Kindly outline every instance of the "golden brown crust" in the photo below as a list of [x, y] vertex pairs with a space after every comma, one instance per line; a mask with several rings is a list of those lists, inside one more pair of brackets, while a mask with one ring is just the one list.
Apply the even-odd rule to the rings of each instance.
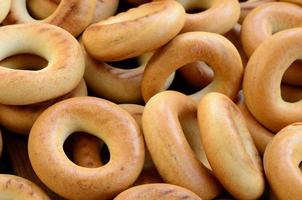
[[269, 184], [277, 198], [281, 200], [288, 200], [286, 199], [296, 200], [300, 199], [302, 195], [302, 180], [301, 171], [299, 167], [301, 162], [301, 158], [302, 148], [301, 149], [302, 140], [301, 136], [302, 130], [302, 124], [299, 122], [288, 126], [279, 131], [267, 147], [264, 156], [264, 167], [265, 171]]
[[[38, 103], [64, 95], [76, 87], [82, 78], [84, 73], [84, 58], [78, 43], [70, 34], [58, 27], [47, 24], [21, 24], [19, 25], [4, 26], [0, 28], [0, 34], [2, 39], [0, 45], [3, 49], [0, 58], [2, 60], [9, 56], [24, 53], [30, 53], [38, 55], [46, 59], [49, 64], [41, 70], [35, 71], [10, 69], [0, 66], [0, 88], [1, 92], [0, 99], [0, 104], [15, 105], [24, 105]], [[22, 29], [22, 34], [19, 33]]]
[[[91, 97], [77, 97], [62, 101], [52, 106], [42, 113], [36, 121], [30, 133], [29, 140], [29, 157], [34, 170], [40, 179], [51, 189], [62, 196], [68, 199], [107, 199], [113, 197], [134, 183], [140, 172], [143, 166], [144, 158], [144, 150], [143, 137], [134, 119], [125, 111], [117, 105], [102, 99]], [[63, 144], [66, 139], [72, 132], [84, 131], [92, 134], [103, 140], [108, 146], [110, 153], [110, 161], [104, 166], [97, 168], [85, 168], [76, 165], [67, 158], [63, 150]]]
[[265, 183], [264, 179], [261, 159], [254, 144], [243, 117], [240, 111], [230, 99], [224, 95], [219, 93], [209, 93], [201, 100], [198, 109], [198, 116], [201, 138], [208, 160], [212, 168], [214, 174], [227, 191], [231, 193], [236, 199], [258, 199], [263, 194], [265, 187]]
[[240, 6], [238, 0], [217, 0], [195, 1], [187, 1], [179, 0], [179, 2], [183, 4], [187, 9], [202, 8], [207, 9], [199, 13], [193, 14], [186, 14], [186, 21], [182, 32], [201, 31], [218, 33], [223, 34], [230, 30], [237, 22], [240, 14]]
[[50, 200], [50, 198], [37, 186], [33, 183], [28, 180], [25, 179], [17, 176], [5, 174], [0, 174], [0, 199], [12, 199], [33, 200]]
[[114, 61], [121, 60], [133, 57], [155, 50], [166, 43], [175, 36], [176, 36], [183, 26], [185, 18], [185, 12], [182, 6], [176, 2], [171, 0], [166, 0], [164, 1], [154, 1], [129, 10], [92, 25], [87, 28], [83, 34], [83, 42], [88, 53], [96, 59], [104, 61]]
[[164, 85], [168, 77], [176, 70], [187, 64], [200, 60], [205, 62], [212, 67], [215, 75], [213, 81], [208, 86], [191, 96], [197, 103], [203, 96], [209, 92], [220, 92], [225, 94], [232, 98], [235, 98], [241, 86], [241, 81], [243, 73], [243, 69], [240, 55], [232, 43], [222, 36], [213, 33], [199, 32], [192, 32], [179, 35], [163, 47], [157, 50], [151, 58], [147, 65], [145, 70], [141, 88], [143, 97], [146, 102], [155, 94], [166, 89]]
[[[181, 186], [191, 190], [203, 199], [212, 199], [220, 193], [220, 186], [216, 179], [211, 173], [198, 159], [194, 151], [199, 146], [199, 151], [201, 148], [196, 116], [196, 106], [193, 100], [186, 96], [180, 93], [171, 91], [166, 91], [157, 94], [150, 99], [146, 105], [143, 115], [143, 130], [146, 143], [153, 161], [158, 171], [165, 182]], [[192, 141], [199, 144], [196, 144], [189, 143], [188, 141]], [[182, 127], [187, 127], [185, 133]], [[191, 145], [196, 147], [192, 148]]]
[[72, 34], [72, 35], [77, 36], [84, 31], [84, 30], [89, 24], [92, 20], [95, 8], [96, 8], [96, 0], [83, 1], [73, 0], [62, 0], [56, 10], [48, 17], [42, 20], [37, 20], [31, 17], [26, 7], [26, 0], [19, 0], [17, 1], [12, 1], [11, 10], [5, 21], [5, 24], [9, 24], [32, 23], [36, 22], [43, 23], [47, 23], [55, 25], [60, 27], [66, 30]]
[[8, 105], [0, 104], [0, 124], [12, 132], [27, 135], [29, 134], [29, 132], [35, 121], [42, 112], [52, 105], [60, 101], [70, 98], [80, 96], [87, 96], [87, 88], [84, 80], [82, 79], [78, 86], [68, 93], [60, 97], [43, 102], [36, 104], [29, 105], [19, 106]]
[[146, 184], [139, 186], [133, 187], [121, 193], [116, 197], [115, 196], [114, 200], [156, 200], [154, 199], [161, 200], [183, 200], [187, 199], [194, 200], [202, 200], [198, 196], [189, 190], [175, 185], [167, 184]]
[[295, 28], [283, 31], [282, 31], [272, 36], [262, 43], [255, 51], [250, 59], [246, 68], [243, 84], [243, 89], [245, 97], [245, 101], [248, 108], [256, 119], [267, 128], [275, 132], [292, 123], [302, 121], [301, 115], [302, 109], [301, 102], [300, 101], [293, 103], [284, 101], [281, 96], [280, 86], [282, 77], [287, 68], [289, 67], [292, 62], [301, 57], [302, 48], [300, 44], [302, 43], [302, 28]]

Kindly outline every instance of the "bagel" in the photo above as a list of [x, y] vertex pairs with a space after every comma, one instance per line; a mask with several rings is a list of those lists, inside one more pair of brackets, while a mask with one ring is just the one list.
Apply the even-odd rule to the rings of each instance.
[[198, 196], [189, 190], [185, 189], [185, 188], [174, 185], [168, 184], [147, 184], [139, 186], [133, 187], [121, 193], [116, 197], [115, 196], [114, 200], [143, 200], [141, 199], [148, 200], [152, 200], [156, 199], [161, 200], [172, 200], [170, 199], [177, 200], [189, 199], [192, 200], [202, 200]]
[[[159, 173], [165, 182], [178, 185], [186, 188], [192, 191], [203, 199], [212, 199], [220, 193], [220, 185], [207, 167], [202, 164], [198, 158], [200, 159], [196, 150], [200, 151], [202, 147], [200, 143], [198, 126], [196, 116], [196, 105], [192, 99], [180, 93], [171, 91], [164, 91], [153, 96], [147, 103], [144, 110], [142, 119], [144, 136], [146, 144], [150, 152], [151, 157]], [[196, 156], [194, 153], [194, 149], [197, 154]]]
[[226, 39], [218, 34], [202, 32], [192, 32], [179, 35], [163, 47], [155, 51], [154, 55], [151, 58], [146, 67], [143, 78], [141, 87], [142, 95], [146, 103], [155, 94], [166, 89], [164, 86], [168, 76], [178, 69], [187, 64], [200, 60], [205, 62], [214, 69], [214, 79], [209, 85], [198, 92], [190, 96], [198, 103], [201, 98], [206, 94], [210, 92], [221, 92], [232, 98], [235, 98], [241, 86], [241, 81], [243, 73], [243, 68], [240, 56], [235, 47]]
[[189, 11], [194, 9], [198, 9], [202, 8], [207, 10], [192, 14], [188, 13], [186, 15], [186, 19], [184, 27], [182, 31], [183, 32], [201, 31], [218, 33], [223, 34], [230, 30], [237, 22], [239, 18], [240, 14], [240, 6], [238, 0], [207, 0], [203, 1], [195, 0], [176, 0], [179, 2]]
[[300, 101], [292, 103], [284, 101], [281, 95], [280, 87], [282, 76], [291, 63], [297, 59], [302, 57], [302, 46], [300, 45], [302, 42], [302, 28], [293, 28], [275, 34], [263, 42], [256, 50], [251, 57], [245, 70], [243, 85], [243, 89], [246, 105], [256, 119], [267, 128], [274, 132], [277, 132], [284, 127], [295, 122], [302, 121], [301, 111], [302, 113], [302, 102]]
[[238, 22], [238, 23], [242, 24], [242, 23], [247, 15], [254, 9], [259, 6], [270, 2], [274, 2], [276, 0], [247, 0], [249, 1], [240, 2], [240, 11], [241, 9], [240, 16]]
[[[37, 0], [27, 0], [28, 9], [31, 15], [34, 17], [38, 19], [42, 19], [46, 18], [52, 14], [56, 9], [61, 0], [57, 1], [51, 0], [43, 0], [45, 1]], [[94, 12], [94, 16], [91, 22], [89, 23], [95, 23], [99, 21], [103, 20], [111, 16], [116, 12], [118, 5], [119, 1], [117, 0], [97, 0], [96, 7]]]
[[31, 23], [35, 22], [52, 24], [60, 27], [70, 32], [73, 36], [77, 36], [82, 33], [92, 20], [95, 8], [96, 8], [96, 0], [83, 1], [73, 0], [62, 0], [57, 9], [48, 17], [42, 20], [37, 20], [32, 17], [28, 12], [26, 5], [26, 0], [13, 0], [11, 6], [10, 12], [5, 20], [5, 24], [14, 24]]
[[[29, 135], [28, 148], [29, 157], [33, 168], [39, 178], [53, 191], [67, 199], [108, 199], [113, 197], [133, 184], [139, 175], [142, 169], [144, 160], [144, 148], [143, 137], [136, 122], [128, 113], [118, 106], [106, 100], [90, 97], [74, 97], [60, 102], [50, 107], [40, 115], [34, 124]], [[78, 131], [90, 133], [102, 139], [108, 146], [110, 153], [110, 161], [104, 166], [97, 168], [87, 168], [78, 166], [68, 159], [63, 150], [63, 146], [64, 142], [69, 135]]]
[[37, 186], [33, 183], [32, 182], [20, 177], [12, 175], [4, 174], [0, 174], [0, 199], [4, 199], [10, 200], [8, 199], [37, 200], [50, 200], [50, 198]]
[[[102, 142], [96, 138], [90, 135], [80, 135], [74, 140], [73, 161], [79, 165], [85, 167], [90, 167], [90, 168], [103, 166], [103, 164], [100, 155], [101, 150], [102, 146]], [[135, 185], [143, 184], [144, 183], [161, 182], [161, 178], [159, 176], [157, 172], [154, 168], [154, 165], [150, 157], [150, 155], [146, 148], [145, 160], [143, 170], [138, 178], [134, 184]], [[135, 119], [141, 130], [142, 128], [141, 119], [144, 107], [139, 105], [131, 104], [120, 104], [119, 106], [128, 112]]]
[[241, 39], [244, 50], [247, 56], [250, 57], [257, 48], [262, 43], [274, 33], [287, 29], [298, 27], [302, 27], [302, 8], [296, 5], [288, 3], [278, 2], [274, 2], [272, 3], [267, 3], [260, 6], [251, 11], [245, 19], [242, 25], [241, 34]]
[[82, 78], [84, 73], [84, 59], [78, 42], [67, 32], [55, 26], [47, 24], [22, 24], [20, 25], [13, 25], [0, 27], [0, 36], [1, 34], [0, 44], [1, 48], [0, 61], [9, 56], [22, 53], [29, 53], [38, 55], [48, 60], [48, 65], [41, 70], [36, 71], [22, 70], [18, 70], [7, 68], [0, 66], [0, 103], [10, 105], [25, 105], [38, 103], [64, 95], [76, 87]]
[[95, 59], [103, 61], [114, 61], [121, 60], [141, 55], [144, 53], [152, 51], [160, 47], [177, 35], [183, 26], [185, 19], [185, 12], [182, 6], [173, 0], [166, 0], [162, 1], [156, 1], [144, 4], [138, 7], [129, 10], [90, 26], [85, 30], [82, 37], [84, 45], [88, 53]]
[[144, 56], [140, 56], [141, 59], [138, 59], [140, 66], [136, 68], [128, 69], [123, 69], [115, 67], [107, 63], [103, 62], [97, 61], [87, 54], [83, 47], [83, 55], [84, 53], [86, 67], [84, 76], [88, 86], [94, 93], [96, 95], [117, 103], [138, 103], [142, 102], [141, 87], [141, 82], [143, 78], [143, 73], [148, 60], [149, 60], [150, 55], [144, 58], [141, 58]]
[[5, 19], [10, 10], [11, 4], [11, 0], [2, 0], [0, 3], [0, 23]]
[[254, 144], [244, 119], [240, 111], [230, 99], [224, 95], [219, 93], [209, 93], [203, 98], [201, 100], [198, 106], [198, 119], [202, 143], [203, 143], [206, 155], [214, 173], [217, 178], [227, 191], [231, 193], [236, 199], [258, 199], [263, 194], [265, 187], [265, 182], [263, 174], [261, 159]]
[[66, 94], [60, 97], [36, 104], [31, 105], [19, 106], [12, 106], [8, 105], [0, 104], [0, 124], [9, 130], [15, 133], [23, 134], [24, 135], [28, 135], [35, 121], [42, 112], [50, 106], [62, 100], [74, 97], [81, 96], [87, 96], [87, 90], [86, 85], [83, 79], [73, 90]]
[[299, 168], [301, 161], [301, 146], [302, 142], [301, 138], [302, 128], [302, 124], [299, 122], [288, 126], [279, 131], [269, 144], [266, 149], [264, 156], [264, 167], [267, 179], [271, 188], [276, 196], [280, 200], [285, 200], [289, 199], [294, 200], [298, 200], [302, 195], [302, 182], [301, 169]]
[[302, 4], [301, 0], [279, 0], [282, 1], [292, 3], [297, 4], [301, 6], [302, 6]]
[[246, 106], [244, 102], [244, 98], [242, 96], [237, 103], [237, 105], [241, 112], [246, 122], [247, 127], [252, 137], [256, 147], [259, 153], [263, 156], [267, 145], [272, 139], [274, 137], [274, 133], [271, 132], [264, 127], [255, 119]]

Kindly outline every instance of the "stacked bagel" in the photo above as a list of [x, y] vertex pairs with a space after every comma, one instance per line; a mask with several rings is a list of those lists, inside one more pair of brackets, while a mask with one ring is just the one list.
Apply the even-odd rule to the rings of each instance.
[[[300, 172], [302, 137], [302, 78], [302, 4], [300, 0], [249, 0], [243, 3], [236, 0], [85, 0], [0, 0], [0, 125], [3, 133], [3, 140], [0, 132], [0, 148], [15, 148], [6, 143], [6, 134], [18, 134], [28, 140], [28, 156], [35, 175], [53, 192], [64, 199], [79, 200], [114, 199], [118, 200], [199, 199], [302, 199], [302, 177]], [[0, 199], [50, 200], [49, 194], [40, 188], [40, 183], [14, 175], [0, 174]], [[67, 153], [65, 142], [71, 138], [71, 144]]]

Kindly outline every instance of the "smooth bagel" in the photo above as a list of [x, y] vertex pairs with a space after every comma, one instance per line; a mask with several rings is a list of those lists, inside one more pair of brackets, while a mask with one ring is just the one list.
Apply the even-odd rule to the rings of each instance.
[[300, 101], [292, 103], [284, 101], [281, 95], [280, 86], [282, 77], [286, 70], [291, 64], [295, 60], [302, 57], [302, 46], [300, 45], [302, 42], [302, 28], [293, 28], [275, 34], [262, 43], [256, 50], [251, 57], [247, 65], [244, 76], [243, 87], [246, 105], [256, 119], [267, 128], [274, 132], [277, 132], [284, 127], [295, 122], [301, 122], [302, 118], [301, 114], [302, 110], [302, 102]]
[[1, 0], [0, 5], [0, 23], [4, 20], [9, 12], [11, 5], [11, 0]]
[[30, 53], [38, 55], [48, 60], [48, 65], [44, 68], [38, 71], [18, 70], [7, 68], [0, 66], [0, 103], [10, 105], [24, 105], [38, 103], [64, 95], [76, 87], [82, 78], [84, 73], [84, 59], [78, 42], [67, 32], [55, 26], [47, 24], [24, 24], [18, 25], [4, 26], [0, 28], [0, 44], [1, 48], [0, 61], [12, 55], [23, 53]]
[[42, 112], [52, 105], [60, 101], [70, 98], [80, 96], [87, 96], [87, 90], [86, 85], [83, 79], [78, 85], [78, 86], [68, 93], [60, 97], [43, 102], [31, 105], [17, 106], [0, 104], [0, 124], [7, 129], [15, 133], [23, 134], [28, 135], [35, 121]]
[[153, 161], [159, 173], [165, 182], [178, 185], [186, 188], [194, 192], [200, 197], [204, 199], [214, 199], [220, 192], [220, 185], [207, 167], [201, 163], [199, 154], [205, 154], [200, 152], [202, 148], [199, 136], [198, 126], [196, 117], [197, 113], [196, 105], [192, 99], [180, 93], [171, 91], [165, 91], [154, 95], [147, 103], [143, 115], [143, 131], [146, 143]]
[[277, 198], [281, 200], [285, 200], [289, 199], [294, 200], [298, 200], [302, 195], [302, 179], [300, 166], [301, 160], [300, 156], [302, 151], [301, 144], [302, 146], [302, 125], [299, 121], [299, 123], [295, 123], [284, 128], [279, 132], [276, 135], [269, 144], [266, 149], [264, 156], [264, 167], [265, 171], [269, 184]]
[[246, 125], [245, 120], [240, 111], [230, 99], [224, 95], [219, 93], [209, 93], [201, 100], [198, 109], [198, 116], [201, 138], [208, 160], [212, 168], [214, 174], [227, 191], [231, 193], [236, 199], [258, 199], [263, 194], [265, 187], [265, 182], [263, 172], [261, 159], [253, 142], [253, 140]]
[[89, 24], [92, 20], [95, 8], [96, 8], [96, 0], [83, 1], [73, 0], [62, 0], [59, 5], [57, 9], [48, 17], [42, 20], [37, 20], [32, 17], [28, 12], [26, 5], [26, 0], [13, 0], [11, 6], [10, 12], [5, 21], [6, 24], [10, 24], [31, 23], [35, 22], [38, 23], [46, 23], [55, 25], [60, 27], [66, 30], [72, 34], [72, 35], [77, 36], [84, 31], [84, 30]]
[[97, 60], [106, 61], [114, 61], [121, 60], [137, 56], [154, 50], [160, 47], [177, 35], [183, 26], [185, 19], [185, 12], [182, 6], [173, 0], [166, 0], [162, 1], [156, 1], [144, 4], [136, 8], [131, 9], [126, 12], [124, 12], [95, 24], [93, 24], [87, 28], [83, 34], [83, 43], [88, 53]]
[[4, 174], [0, 174], [0, 199], [8, 199], [37, 200], [50, 200], [50, 199], [40, 188], [30, 181], [20, 177], [12, 175]]
[[[62, 101], [52, 106], [41, 114], [34, 124], [30, 132], [28, 145], [29, 157], [34, 170], [40, 179], [51, 189], [65, 198], [70, 199], [108, 199], [113, 197], [133, 184], [139, 175], [142, 169], [144, 160], [144, 148], [143, 137], [134, 119], [125, 111], [117, 105], [102, 99], [91, 97], [77, 97]], [[106, 143], [110, 152], [110, 161], [104, 166], [97, 168], [89, 168], [81, 167], [75, 164], [68, 159], [63, 150], [63, 144], [67, 137], [74, 132], [80, 131], [90, 133], [98, 137]]]
[[238, 0], [207, 0], [203, 1], [195, 0], [176, 0], [179, 2], [189, 11], [193, 9], [200, 8], [206, 9], [207, 10], [192, 14], [188, 13], [186, 15], [186, 21], [182, 32], [201, 31], [218, 33], [223, 34], [230, 30], [237, 22], [239, 18], [240, 14], [240, 6]]
[[189, 190], [185, 189], [185, 188], [174, 185], [168, 184], [146, 184], [139, 186], [133, 187], [121, 193], [116, 197], [115, 196], [114, 200], [156, 200], [154, 199], [161, 200], [172, 200], [170, 199], [177, 200], [189, 199], [192, 200], [202, 200], [198, 196]]
[[166, 89], [165, 84], [168, 77], [176, 70], [187, 64], [200, 60], [205, 62], [212, 67], [215, 75], [213, 81], [207, 86], [198, 92], [190, 96], [198, 103], [201, 98], [206, 94], [210, 92], [220, 92], [225, 94], [231, 98], [235, 98], [240, 88], [243, 72], [243, 68], [240, 56], [234, 45], [225, 38], [217, 34], [204, 32], [191, 32], [179, 35], [163, 47], [157, 50], [151, 58], [147, 65], [145, 70], [141, 88], [143, 97], [146, 102], [155, 94]]

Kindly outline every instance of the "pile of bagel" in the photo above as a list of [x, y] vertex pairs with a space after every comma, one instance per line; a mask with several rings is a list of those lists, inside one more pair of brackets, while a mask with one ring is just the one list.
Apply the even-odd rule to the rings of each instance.
[[[300, 164], [302, 157], [302, 0], [250, 0], [242, 2], [235, 0], [34, 0], [0, 0], [0, 126], [2, 131], [28, 138], [28, 154], [33, 171], [49, 189], [63, 198], [73, 200], [174, 200], [245, 199], [302, 200], [302, 177]], [[0, 174], [0, 200], [50, 200], [48, 194], [36, 183], [16, 175]], [[64, 143], [74, 134], [71, 157], [65, 154]], [[3, 146], [15, 148], [4, 144], [0, 136], [0, 153]]]

